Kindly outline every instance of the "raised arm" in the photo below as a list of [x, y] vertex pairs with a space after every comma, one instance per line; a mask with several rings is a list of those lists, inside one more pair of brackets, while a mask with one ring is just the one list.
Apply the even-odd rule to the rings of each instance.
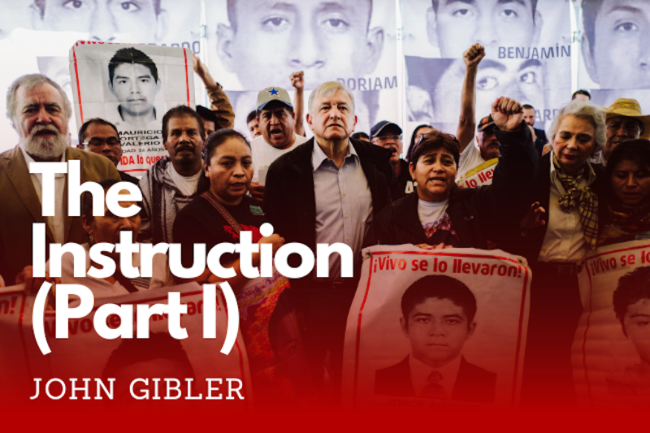
[[521, 219], [530, 208], [532, 195], [538, 168], [538, 158], [528, 126], [523, 120], [523, 108], [519, 102], [503, 97], [496, 100], [492, 107], [491, 115], [495, 123], [495, 133], [499, 141], [501, 151], [499, 161], [494, 171], [492, 185], [480, 187], [483, 201], [481, 208], [491, 211], [490, 217], [495, 221], [499, 221], [505, 226], [511, 224], [516, 227]]
[[223, 90], [222, 86], [215, 81], [209, 72], [207, 67], [203, 64], [197, 56], [193, 54], [193, 67], [195, 72], [204, 84], [211, 102], [210, 109], [215, 112], [217, 119], [217, 125], [215, 125], [217, 129], [226, 128], [233, 128], [234, 124], [235, 114], [233, 108], [227, 95]]
[[305, 131], [303, 122], [304, 112], [304, 99], [303, 95], [304, 89], [304, 75], [303, 71], [293, 73], [290, 77], [291, 83], [295, 90], [294, 101], [293, 101], [295, 117], [294, 130], [297, 135], [305, 136]]
[[461, 147], [461, 154], [474, 137], [475, 131], [475, 83], [479, 63], [485, 55], [485, 51], [482, 45], [475, 44], [463, 53], [463, 59], [466, 67], [466, 71], [463, 86], [461, 92], [461, 109], [458, 127], [456, 135]]

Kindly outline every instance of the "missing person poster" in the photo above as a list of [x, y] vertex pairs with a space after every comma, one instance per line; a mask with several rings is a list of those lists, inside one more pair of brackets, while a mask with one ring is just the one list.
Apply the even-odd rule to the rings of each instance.
[[293, 96], [293, 89], [289, 78], [292, 73], [303, 71], [305, 90], [304, 100], [306, 105], [311, 90], [325, 81], [340, 81], [354, 93], [356, 114], [358, 118], [356, 130], [368, 133], [374, 124], [383, 119], [398, 121], [397, 108], [401, 93], [397, 75], [396, 4], [394, 0], [286, 0], [278, 4], [264, 0], [215, 0], [206, 3], [207, 47], [210, 70], [227, 92], [236, 111], [235, 128], [246, 133], [246, 116], [256, 108], [257, 92], [272, 86], [284, 88]]
[[150, 46], [146, 45], [105, 44], [81, 41], [71, 47], [69, 60], [75, 113], [78, 125], [82, 125], [87, 120], [98, 117], [109, 121], [117, 127], [123, 152], [119, 166], [121, 170], [141, 177], [145, 171], [158, 160], [168, 155], [163, 143], [162, 118], [167, 111], [177, 105], [195, 106], [192, 61], [192, 52], [186, 48]]
[[581, 403], [588, 406], [621, 406], [627, 408], [647, 408], [650, 401], [650, 241], [639, 240], [602, 247], [587, 256], [584, 262], [584, 267], [579, 277], [581, 295], [584, 311], [575, 335], [572, 353], [576, 391]]
[[650, 28], [648, 17], [650, 13], [650, 2], [635, 0], [582, 0], [581, 41], [581, 60], [578, 78], [578, 88], [590, 90], [592, 102], [607, 107], [620, 97], [635, 99], [640, 103], [643, 113], [650, 113], [650, 77], [647, 50], [647, 38], [644, 36]]
[[490, 0], [468, 1], [411, 0], [402, 3], [404, 30], [404, 51], [407, 74], [406, 105], [408, 125], [405, 129], [406, 136], [419, 124], [429, 124], [445, 132], [455, 134], [460, 112], [460, 95], [465, 73], [463, 54], [473, 43], [481, 43], [485, 48], [486, 56], [480, 63], [476, 79], [476, 114], [477, 120], [489, 114], [491, 104], [499, 97], [504, 95], [535, 108], [536, 119], [535, 128], [546, 129], [558, 109], [569, 103], [571, 91], [571, 51], [570, 2], [566, 0], [532, 0], [510, 1]]
[[[71, 80], [68, 58], [68, 50], [78, 39], [106, 43], [150, 44], [154, 45], [187, 48], [197, 55], [201, 55], [201, 0], [144, 0], [124, 1], [102, 0], [0, 0], [0, 57], [11, 60], [0, 64], [0, 87], [4, 92], [15, 79], [24, 74], [40, 73], [50, 78], [62, 87], [72, 103]], [[0, 152], [15, 146], [18, 137], [5, 114], [5, 103], [0, 106]], [[72, 118], [70, 126], [72, 146], [78, 145], [76, 134], [79, 126]]]
[[349, 403], [360, 405], [386, 405], [392, 407], [435, 408], [459, 408], [469, 405], [515, 405], [519, 397], [528, 313], [531, 272], [523, 259], [498, 250], [488, 251], [469, 249], [423, 250], [410, 245], [378, 246], [365, 249], [361, 279], [348, 317], [344, 357], [344, 397]]

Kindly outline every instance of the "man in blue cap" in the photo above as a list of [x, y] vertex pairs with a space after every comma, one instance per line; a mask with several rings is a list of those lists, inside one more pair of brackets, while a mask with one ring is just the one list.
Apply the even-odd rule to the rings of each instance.
[[393, 200], [403, 197], [407, 193], [413, 192], [414, 188], [413, 180], [409, 171], [409, 164], [401, 158], [402, 148], [402, 130], [397, 124], [384, 120], [375, 124], [371, 129], [371, 143], [392, 151], [390, 161], [395, 173], [397, 181], [395, 188], [391, 192]]

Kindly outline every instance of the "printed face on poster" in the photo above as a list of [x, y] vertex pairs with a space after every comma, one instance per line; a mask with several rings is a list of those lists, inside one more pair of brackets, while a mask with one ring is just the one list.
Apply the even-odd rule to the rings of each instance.
[[70, 71], [73, 78], [73, 92], [75, 112], [79, 126], [91, 118], [98, 117], [109, 121], [117, 127], [122, 144], [123, 153], [120, 170], [136, 174], [144, 172], [156, 161], [167, 156], [162, 137], [162, 118], [167, 111], [177, 105], [194, 106], [192, 55], [187, 49], [141, 45], [97, 44], [79, 42], [70, 51]]
[[530, 270], [515, 257], [502, 252], [460, 249], [447, 253], [426, 252], [409, 245], [372, 247], [364, 251], [364, 261], [361, 281], [348, 319], [344, 360], [344, 395], [352, 402], [386, 405], [408, 404], [423, 408], [438, 405], [492, 404], [514, 405], [518, 395], [525, 338]]
[[293, 72], [304, 71], [305, 105], [311, 90], [325, 81], [340, 81], [355, 93], [356, 111], [360, 121], [356, 130], [369, 132], [374, 123], [385, 118], [397, 121], [397, 99], [400, 85], [397, 81], [395, 1], [389, 0], [335, 1], [315, 0], [289, 0], [278, 4], [265, 0], [222, 0], [206, 2], [207, 45], [210, 70], [227, 91], [236, 112], [236, 129], [246, 132], [245, 118], [256, 106], [257, 93], [262, 89], [273, 86], [281, 87], [293, 94], [289, 77]]
[[403, 3], [403, 21], [405, 25], [405, 39], [404, 48], [407, 72], [406, 106], [409, 130], [422, 123], [432, 124], [446, 132], [455, 134], [460, 108], [460, 94], [465, 72], [462, 55], [474, 42], [485, 46], [486, 58], [480, 63], [476, 82], [476, 119], [489, 115], [491, 105], [499, 96], [507, 96], [525, 104], [533, 105], [536, 111], [536, 127], [542, 129], [550, 123], [556, 111], [567, 103], [571, 88], [571, 67], [569, 2], [562, 0], [504, 2], [495, 0], [453, 2], [434, 0], [416, 0]]
[[[181, 2], [170, 0], [137, 0], [126, 2], [107, 0], [19, 0], [0, 0], [0, 56], [13, 59], [0, 66], [0, 88], [7, 89], [13, 80], [24, 74], [41, 73], [52, 79], [61, 86], [72, 102], [71, 78], [68, 61], [68, 49], [78, 40], [118, 43], [149, 44], [187, 48], [199, 56], [201, 52], [200, 32], [201, 18], [201, 0], [190, 0]], [[0, 151], [4, 151], [17, 143], [17, 136], [5, 114], [5, 104], [0, 109], [0, 134], [3, 138]], [[80, 126], [73, 117], [69, 129], [76, 132]], [[74, 132], [71, 137], [73, 146], [77, 145], [77, 138]]]
[[650, 400], [650, 304], [650, 244], [647, 239], [601, 247], [586, 257], [584, 269], [579, 277], [581, 296], [585, 310], [576, 333], [572, 353], [576, 390], [581, 402], [588, 405], [620, 404], [629, 408], [631, 404], [642, 404], [645, 408]]
[[582, 60], [579, 78], [579, 87], [590, 90], [594, 102], [600, 105], [609, 106], [619, 97], [638, 99], [644, 113], [650, 112], [650, 76], [647, 41], [644, 35], [650, 30], [650, 3], [642, 0], [582, 0], [582, 38], [581, 42]]

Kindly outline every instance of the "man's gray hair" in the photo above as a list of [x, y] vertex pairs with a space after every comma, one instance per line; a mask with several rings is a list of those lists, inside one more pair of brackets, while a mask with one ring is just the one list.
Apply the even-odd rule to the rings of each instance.
[[314, 89], [311, 93], [308, 102], [308, 109], [309, 113], [313, 116], [314, 115], [313, 108], [313, 103], [316, 97], [328, 97], [333, 95], [340, 90], [347, 94], [350, 98], [351, 102], [351, 106], [350, 109], [352, 114], [355, 114], [355, 105], [354, 96], [351, 91], [340, 82], [338, 81], [329, 81], [321, 84]]
[[34, 88], [43, 84], [49, 84], [56, 88], [65, 103], [63, 109], [68, 120], [70, 120], [72, 113], [72, 108], [70, 102], [62, 88], [55, 82], [46, 76], [41, 74], [28, 74], [20, 77], [15, 80], [8, 89], [6, 102], [7, 116], [13, 123], [13, 119], [16, 114], [16, 94], [19, 88], [23, 87], [29, 90]]
[[606, 115], [604, 110], [597, 105], [589, 101], [572, 100], [569, 104], [560, 110], [548, 129], [547, 134], [552, 143], [559, 127], [564, 117], [571, 115], [591, 122], [595, 129], [595, 148], [592, 155], [603, 149], [606, 141]]

